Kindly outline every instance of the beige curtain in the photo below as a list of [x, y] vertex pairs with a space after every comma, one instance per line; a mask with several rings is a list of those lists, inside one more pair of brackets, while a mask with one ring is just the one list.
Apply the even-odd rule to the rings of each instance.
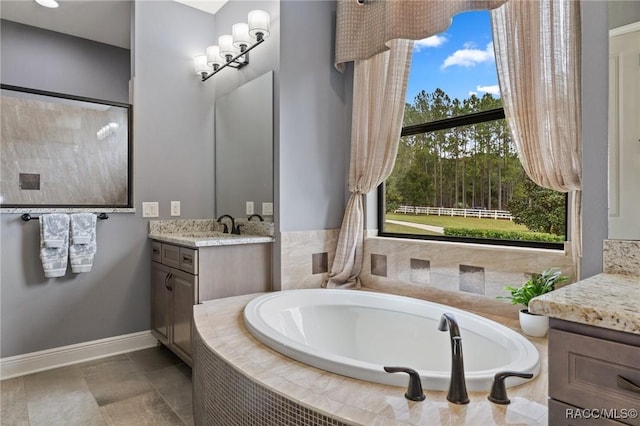
[[388, 43], [390, 49], [365, 60], [355, 61], [354, 74], [353, 101], [349, 184], [350, 198], [347, 204], [337, 246], [335, 257], [328, 280], [322, 287], [360, 288], [359, 277], [361, 271], [364, 236], [364, 219], [363, 196], [374, 189], [389, 176], [393, 169], [396, 157], [403, 119], [406, 89], [413, 45], [411, 40], [393, 40]]
[[505, 115], [521, 161], [528, 176], [540, 186], [563, 192], [571, 192], [571, 246], [577, 269], [578, 259], [581, 254], [581, 191], [582, 162], [581, 107], [581, 23], [580, 0], [512, 0], [491, 12], [495, 55]]
[[495, 9], [508, 0], [366, 0], [361, 4], [355, 0], [338, 0], [336, 24], [336, 42], [335, 67], [343, 71], [345, 62], [367, 59], [388, 49], [388, 41], [396, 39], [420, 40], [444, 31], [449, 27], [453, 16], [461, 11]]

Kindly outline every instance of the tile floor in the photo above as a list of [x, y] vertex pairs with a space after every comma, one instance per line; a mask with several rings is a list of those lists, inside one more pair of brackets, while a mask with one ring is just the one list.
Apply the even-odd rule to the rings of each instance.
[[166, 348], [161, 346], [147, 349], [6, 380], [0, 382], [0, 425], [50, 426], [59, 425], [69, 426], [110, 425], [135, 426], [148, 425], [175, 425], [180, 426], [193, 425], [191, 369]]

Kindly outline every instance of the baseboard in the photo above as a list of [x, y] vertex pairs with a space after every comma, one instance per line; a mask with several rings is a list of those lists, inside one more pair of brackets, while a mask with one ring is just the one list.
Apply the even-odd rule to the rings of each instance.
[[157, 340], [152, 336], [150, 330], [81, 343], [24, 354], [0, 359], [0, 380], [11, 378], [46, 370], [101, 358], [151, 347], [157, 345]]

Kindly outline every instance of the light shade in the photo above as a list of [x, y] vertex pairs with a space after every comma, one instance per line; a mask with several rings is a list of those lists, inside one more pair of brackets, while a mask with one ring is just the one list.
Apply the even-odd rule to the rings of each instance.
[[233, 45], [238, 48], [241, 48], [241, 45], [249, 46], [251, 43], [251, 39], [250, 37], [248, 24], [244, 23], [237, 23], [232, 26], [232, 31]]
[[212, 67], [215, 65], [222, 65], [223, 61], [220, 55], [220, 50], [219, 46], [215, 45], [207, 47], [206, 51], [207, 57], [207, 61], [208, 65]]
[[253, 37], [258, 38], [258, 34], [261, 33], [263, 38], [267, 38], [269, 36], [270, 28], [270, 18], [268, 13], [264, 11], [260, 10], [251, 10], [248, 15], [248, 20], [249, 34]]
[[57, 1], [53, 0], [34, 0], [40, 5], [49, 8], [57, 8], [59, 5]]
[[218, 38], [218, 40], [220, 51], [220, 56], [224, 58], [228, 55], [235, 56], [235, 51], [233, 45], [233, 39], [231, 35], [223, 35]]
[[199, 55], [194, 57], [194, 62], [195, 70], [196, 74], [201, 75], [204, 73], [208, 74], [211, 72], [211, 68], [207, 65], [207, 56], [205, 55]]

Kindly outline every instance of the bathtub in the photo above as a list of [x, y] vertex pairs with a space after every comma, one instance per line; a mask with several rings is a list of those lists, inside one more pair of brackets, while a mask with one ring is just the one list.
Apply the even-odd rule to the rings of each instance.
[[[301, 362], [327, 371], [358, 379], [396, 386], [406, 386], [408, 379], [406, 374], [391, 374], [384, 371], [382, 366], [401, 366], [415, 369], [420, 374], [424, 389], [444, 391], [448, 389], [450, 377], [451, 351], [449, 332], [441, 332], [436, 328], [441, 315], [446, 312], [454, 314], [459, 324], [462, 340], [467, 389], [471, 391], [489, 391], [495, 373], [508, 370], [537, 374], [540, 368], [539, 355], [532, 343], [516, 332], [500, 324], [477, 315], [444, 305], [407, 297], [363, 291], [328, 289], [308, 289], [283, 291], [266, 294], [250, 301], [244, 309], [245, 323], [250, 333], [261, 342], [280, 353]], [[508, 378], [505, 385], [514, 386], [523, 383], [526, 379]]]

